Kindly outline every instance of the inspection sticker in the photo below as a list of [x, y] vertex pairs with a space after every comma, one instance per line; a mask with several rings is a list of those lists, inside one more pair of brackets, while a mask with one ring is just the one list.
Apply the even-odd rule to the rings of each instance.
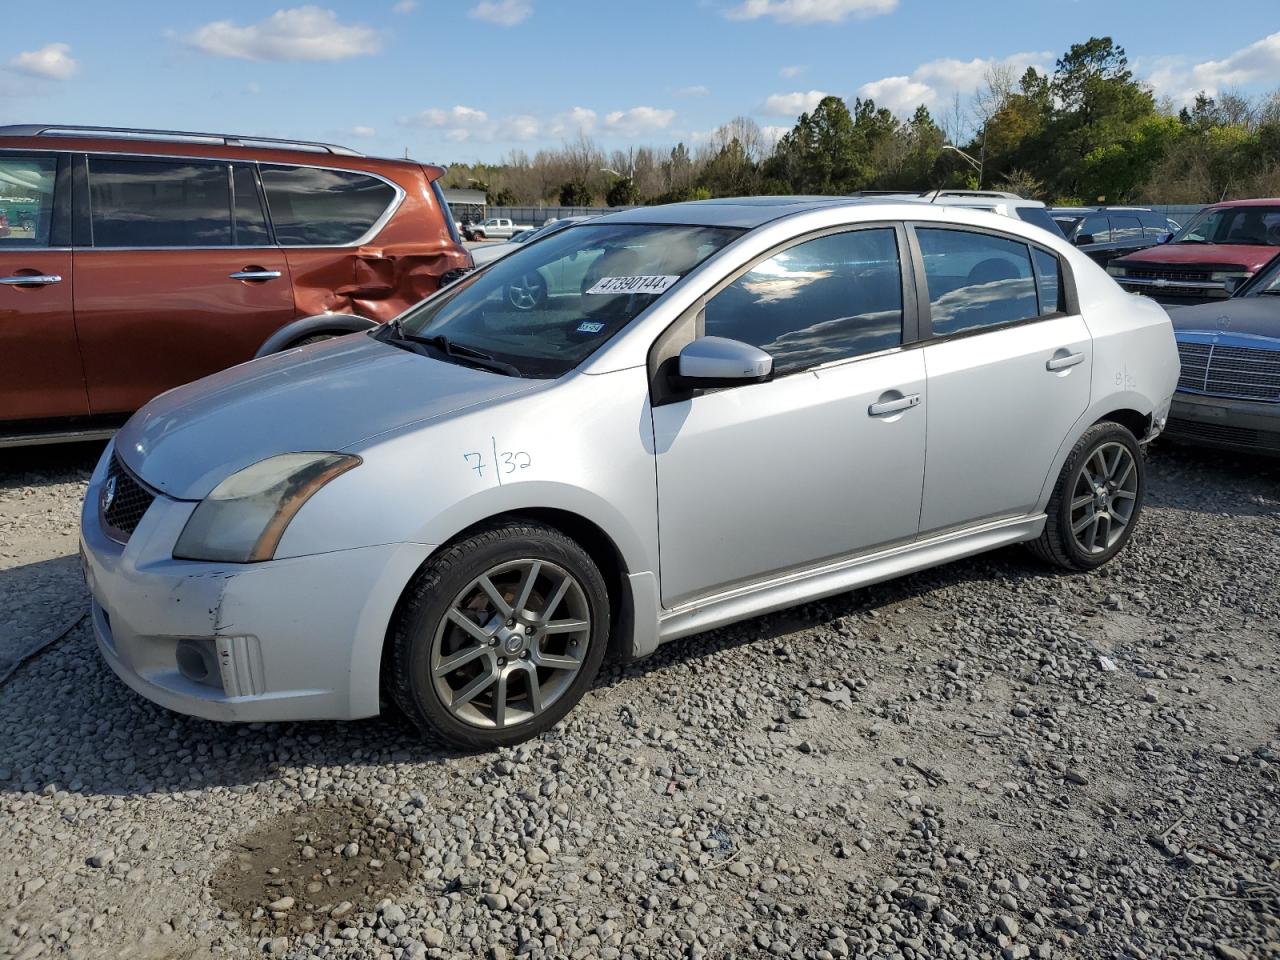
[[677, 282], [681, 277], [668, 275], [656, 276], [620, 276], [603, 278], [586, 291], [587, 294], [603, 294], [607, 295], [630, 294], [661, 294]]
[[601, 322], [583, 321], [576, 329], [578, 333], [597, 334], [604, 330], [605, 324]]

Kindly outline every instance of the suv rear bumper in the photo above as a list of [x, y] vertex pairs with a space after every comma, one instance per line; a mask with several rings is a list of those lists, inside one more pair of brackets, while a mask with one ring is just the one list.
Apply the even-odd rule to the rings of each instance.
[[1280, 404], [1178, 392], [1174, 396], [1165, 435], [1174, 440], [1220, 448], [1280, 456]]

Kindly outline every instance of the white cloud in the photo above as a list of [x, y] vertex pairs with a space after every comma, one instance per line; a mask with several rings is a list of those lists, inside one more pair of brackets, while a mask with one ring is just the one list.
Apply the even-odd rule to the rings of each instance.
[[710, 91], [708, 87], [704, 85], [694, 85], [676, 89], [675, 95], [683, 97], [699, 97], [709, 95]]
[[65, 80], [73, 76], [78, 68], [77, 61], [70, 56], [71, 47], [67, 43], [55, 42], [35, 50], [20, 53], [7, 63], [10, 68], [20, 72], [48, 79]]
[[360, 138], [371, 138], [376, 136], [376, 129], [371, 126], [358, 124], [352, 127], [348, 130], [349, 135]]
[[1191, 102], [1199, 91], [1203, 91], [1212, 96], [1225, 89], [1249, 87], [1263, 82], [1272, 83], [1280, 71], [1280, 31], [1237, 50], [1221, 60], [1211, 60], [1190, 64], [1186, 58], [1172, 57], [1158, 58], [1148, 63], [1138, 62], [1137, 68], [1148, 67], [1146, 78], [1158, 95], [1166, 95], [1179, 103]]
[[374, 28], [358, 23], [341, 23], [335, 12], [312, 5], [277, 10], [267, 19], [252, 25], [240, 26], [229, 20], [211, 22], [200, 27], [187, 37], [187, 42], [206, 53], [218, 56], [261, 61], [330, 61], [377, 53], [382, 44]]
[[877, 106], [885, 107], [897, 113], [909, 113], [922, 104], [930, 108], [944, 104], [956, 93], [966, 96], [978, 90], [991, 67], [1008, 67], [1018, 76], [1029, 66], [1043, 67], [1052, 61], [1052, 54], [1047, 52], [1021, 52], [1002, 58], [976, 58], [966, 61], [950, 58], [936, 60], [920, 65], [908, 75], [886, 77], [863, 84], [857, 91], [858, 97], [874, 99]]
[[807, 67], [802, 65], [789, 65], [780, 68], [778, 72], [780, 77], [787, 78], [793, 78], [801, 74], [806, 71]]
[[432, 108], [424, 110], [413, 116], [402, 118], [401, 124], [419, 126], [443, 131], [445, 138], [455, 142], [463, 142], [473, 139], [489, 139], [493, 127], [488, 114], [484, 111], [462, 105], [456, 105], [450, 109]]
[[398, 0], [392, 7], [392, 11], [397, 14], [407, 14], [412, 12], [418, 7], [417, 0]]
[[579, 106], [574, 106], [567, 111], [554, 116], [548, 128], [548, 132], [553, 136], [576, 136], [581, 133], [589, 133], [594, 129], [597, 119], [596, 111]]
[[475, 19], [486, 21], [506, 27], [515, 26], [531, 16], [533, 9], [530, 0], [482, 0], [471, 9], [469, 16]]
[[664, 130], [670, 125], [675, 116], [675, 111], [667, 109], [660, 109], [647, 106], [639, 106], [623, 111], [615, 111], [606, 115], [604, 125], [607, 131], [627, 136], [632, 136]]
[[827, 22], [840, 22], [850, 17], [865, 18], [889, 13], [896, 9], [899, 0], [744, 0], [739, 5], [726, 11], [726, 16], [731, 19], [752, 20], [767, 16], [786, 23], [808, 24]]
[[812, 112], [823, 98], [829, 95], [825, 92], [817, 90], [775, 94], [769, 96], [761, 107], [761, 112], [772, 116], [794, 118], [798, 117], [801, 113]]
[[525, 114], [507, 118], [503, 123], [503, 127], [508, 139], [520, 141], [525, 141], [537, 139], [541, 132], [541, 123], [537, 117]]
[[771, 144], [775, 144], [781, 137], [790, 132], [792, 128], [782, 125], [764, 125], [760, 129], [767, 143]]

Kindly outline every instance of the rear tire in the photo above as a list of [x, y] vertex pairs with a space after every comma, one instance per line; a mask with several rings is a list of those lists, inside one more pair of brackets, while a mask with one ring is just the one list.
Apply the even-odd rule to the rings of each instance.
[[560, 721], [592, 685], [607, 648], [610, 618], [608, 591], [596, 565], [579, 544], [554, 528], [514, 519], [484, 527], [430, 559], [410, 584], [390, 630], [384, 664], [384, 685], [398, 706], [422, 729], [464, 749], [492, 749], [529, 740]]
[[1111, 560], [1127, 544], [1139, 520], [1145, 494], [1145, 465], [1141, 449], [1134, 435], [1122, 425], [1107, 421], [1091, 426], [1076, 443], [1066, 459], [1048, 504], [1046, 525], [1040, 537], [1027, 545], [1041, 560], [1067, 570], [1081, 572], [1096, 569]]

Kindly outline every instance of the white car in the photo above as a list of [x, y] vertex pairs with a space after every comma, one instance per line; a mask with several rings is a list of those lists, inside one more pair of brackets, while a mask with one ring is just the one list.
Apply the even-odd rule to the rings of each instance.
[[471, 250], [474, 263], [477, 268], [484, 266], [520, 249], [523, 244], [558, 232], [576, 223], [584, 222], [593, 218], [587, 216], [574, 216], [550, 221], [541, 227], [528, 229], [504, 242], [484, 245]]
[[954, 190], [933, 190], [920, 193], [889, 194], [878, 192], [881, 196], [988, 211], [1004, 216], [1019, 219], [1043, 228], [1057, 236], [1063, 236], [1061, 227], [1056, 223], [1043, 202], [1024, 198], [1006, 191]]
[[[549, 729], [589, 690], [605, 656], [644, 657], [662, 642], [1017, 542], [1064, 570], [1091, 570], [1116, 556], [1135, 531], [1145, 494], [1142, 444], [1162, 430], [1180, 369], [1169, 317], [1157, 303], [1131, 296], [1066, 240], [1017, 219], [933, 204], [783, 197], [689, 203], [619, 212], [547, 237], [453, 284], [381, 328], [259, 359], [163, 394], [134, 416], [108, 446], [89, 483], [80, 526], [97, 643], [110, 668], [139, 693], [174, 710], [229, 721], [367, 717], [393, 702], [425, 728], [468, 748], [512, 744]], [[527, 276], [563, 277], [527, 310], [509, 300], [510, 285]]]

